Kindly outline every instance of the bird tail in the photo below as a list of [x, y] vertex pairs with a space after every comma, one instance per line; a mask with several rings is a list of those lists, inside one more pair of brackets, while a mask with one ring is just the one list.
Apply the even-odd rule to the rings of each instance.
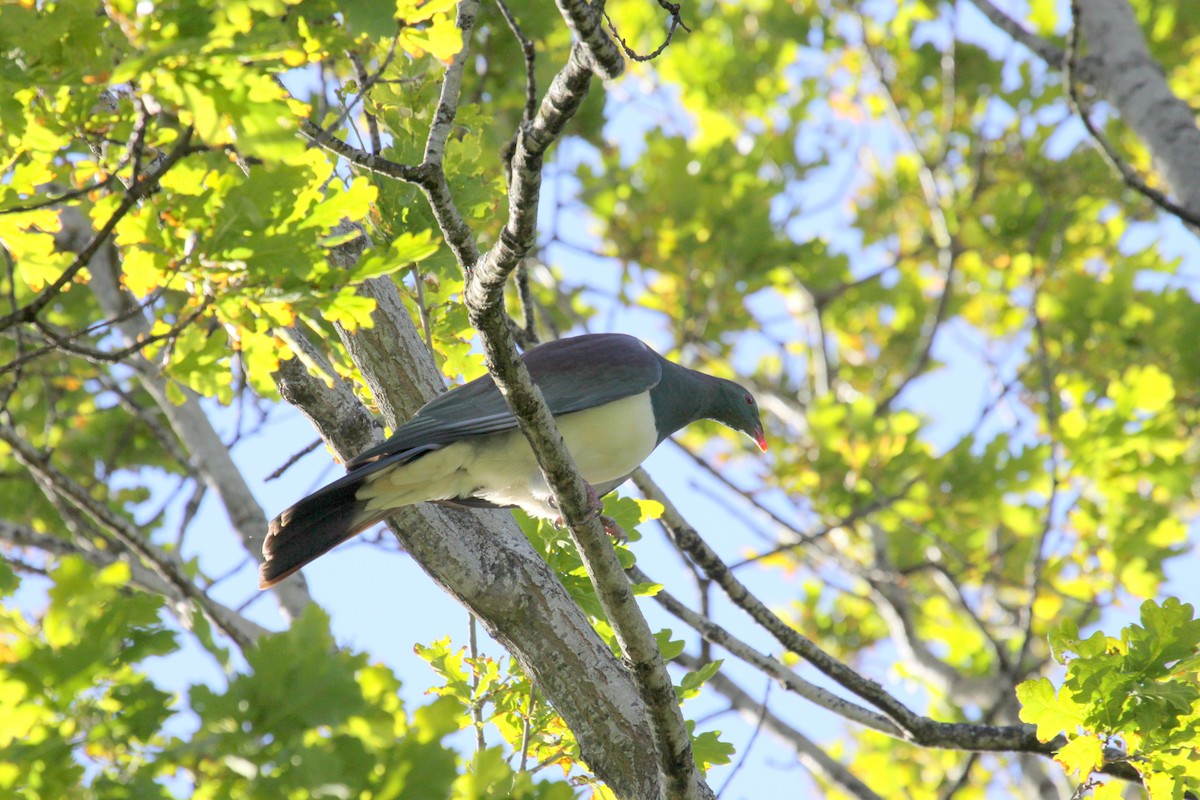
[[275, 585], [332, 548], [385, 518], [391, 509], [368, 509], [368, 502], [357, 500], [356, 494], [364, 482], [364, 476], [352, 473], [296, 503], [271, 521], [263, 547], [264, 562], [260, 566], [259, 589], [265, 589]]

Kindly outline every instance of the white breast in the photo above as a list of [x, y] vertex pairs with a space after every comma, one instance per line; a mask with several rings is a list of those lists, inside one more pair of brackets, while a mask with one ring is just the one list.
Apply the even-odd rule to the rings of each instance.
[[[475, 496], [499, 505], [515, 505], [535, 516], [553, 519], [559, 515], [549, 504], [550, 494], [524, 436], [517, 429], [455, 443], [421, 457], [410, 464], [380, 475], [357, 492], [356, 499], [369, 501], [372, 508], [388, 508], [423, 501]], [[628, 475], [653, 451], [658, 437], [648, 391], [601, 406], [559, 417], [556, 423], [585, 480], [596, 486]]]

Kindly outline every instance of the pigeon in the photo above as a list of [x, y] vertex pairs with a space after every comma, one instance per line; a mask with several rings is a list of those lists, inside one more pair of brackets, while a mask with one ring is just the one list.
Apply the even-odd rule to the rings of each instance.
[[[395, 509], [422, 501], [473, 507], [517, 507], [538, 518], [562, 520], [528, 443], [490, 375], [484, 375], [430, 401], [386, 440], [346, 462], [347, 474], [299, 501], [271, 521], [263, 549], [259, 588], [270, 588], [342, 542], [387, 518]], [[565, 338], [532, 348], [522, 355], [534, 383], [538, 385], [594, 500], [615, 489], [670, 435], [697, 420], [712, 419], [751, 437], [764, 452], [767, 446], [757, 403], [749, 391], [732, 381], [708, 375], [668, 361], [634, 336], [607, 332]]]

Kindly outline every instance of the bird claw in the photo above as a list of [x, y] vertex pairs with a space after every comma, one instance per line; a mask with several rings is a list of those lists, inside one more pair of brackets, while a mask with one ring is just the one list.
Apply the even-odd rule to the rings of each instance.
[[[585, 485], [590, 509], [585, 521], [590, 521], [594, 519], [599, 519], [606, 533], [616, 541], [621, 542], [627, 540], [627, 534], [613, 518], [603, 514], [603, 504], [592, 485], [585, 481]], [[562, 514], [554, 519], [554, 525], [559, 528], [567, 527]]]
[[616, 542], [625, 542], [628, 538], [628, 534], [612, 517], [601, 514], [599, 518], [603, 526], [606, 533]]

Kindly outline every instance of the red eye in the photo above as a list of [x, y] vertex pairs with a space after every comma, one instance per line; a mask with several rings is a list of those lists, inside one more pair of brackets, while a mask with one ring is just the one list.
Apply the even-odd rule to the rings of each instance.
[[747, 405], [753, 405], [754, 403], [753, 397], [747, 394], [745, 397], [745, 401]]

